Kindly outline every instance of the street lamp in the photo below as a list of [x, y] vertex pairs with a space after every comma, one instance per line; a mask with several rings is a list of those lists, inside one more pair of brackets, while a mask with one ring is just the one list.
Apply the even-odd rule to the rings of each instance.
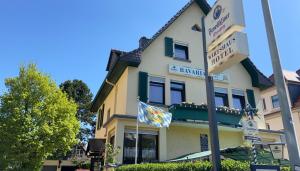
[[284, 145], [286, 144], [282, 143], [270, 143], [272, 144], [268, 144], [274, 159], [277, 159], [280, 165], [280, 160], [284, 158], [284, 153], [283, 155], [284, 149]]

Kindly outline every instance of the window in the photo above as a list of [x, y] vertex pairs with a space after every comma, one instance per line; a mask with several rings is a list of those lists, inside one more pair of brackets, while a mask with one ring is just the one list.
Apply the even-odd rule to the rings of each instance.
[[180, 59], [184, 60], [188, 60], [189, 59], [188, 54], [188, 47], [184, 45], [176, 44], [174, 46], [174, 57]]
[[266, 123], [266, 127], [269, 131], [270, 129], [270, 124], [268, 123]]
[[102, 109], [99, 109], [98, 114], [98, 118], [97, 129], [99, 130], [102, 126], [103, 122], [103, 118], [104, 114], [105, 104], [103, 104], [102, 107]]
[[206, 151], [210, 150], [208, 148], [208, 135], [206, 134], [200, 134], [200, 146], [201, 152]]
[[150, 77], [149, 90], [149, 101], [150, 103], [161, 104], [165, 104], [165, 83], [163, 78], [154, 77]]
[[263, 103], [263, 110], [266, 110], [266, 103], [265, 98], [262, 99]]
[[112, 135], [109, 140], [109, 143], [113, 146], [114, 146], [115, 138], [115, 137], [116, 136]]
[[222, 106], [226, 106], [229, 107], [228, 98], [228, 94], [227, 89], [223, 88], [220, 88], [216, 87], [215, 90], [215, 101], [216, 107]]
[[234, 108], [237, 109], [241, 110], [245, 108], [245, 100], [244, 91], [240, 90], [233, 89], [232, 91], [233, 105]]
[[183, 83], [175, 82], [171, 82], [171, 104], [180, 104], [185, 101], [185, 84]]
[[280, 107], [278, 95], [273, 96], [271, 97], [273, 108], [279, 108]]
[[[144, 134], [139, 134], [138, 139], [139, 137], [138, 146], [138, 163], [145, 162], [157, 162], [158, 158], [158, 135], [156, 134], [148, 134], [142, 133]], [[136, 133], [132, 133], [130, 132], [126, 133], [125, 131], [124, 138], [124, 149], [123, 155], [124, 153], [123, 162], [125, 164], [133, 164], [135, 161], [136, 138]]]

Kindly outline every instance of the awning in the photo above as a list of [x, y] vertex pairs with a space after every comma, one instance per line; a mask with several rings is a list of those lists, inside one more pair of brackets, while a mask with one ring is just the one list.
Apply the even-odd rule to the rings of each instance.
[[196, 160], [205, 158], [210, 156], [211, 155], [211, 151], [203, 151], [205, 152], [194, 153], [182, 156], [178, 158], [171, 160], [167, 161], [169, 162], [173, 162], [184, 161]]
[[[250, 161], [252, 160], [252, 156], [251, 149], [246, 147], [237, 147], [235, 148], [230, 148], [222, 149], [221, 151], [221, 155], [226, 159], [230, 159], [240, 161]], [[193, 153], [186, 155], [178, 157], [178, 158], [167, 161], [168, 162], [180, 162], [191, 161], [200, 160], [208, 158], [211, 154], [211, 151], [204, 151], [206, 152], [201, 152]], [[257, 149], [257, 159], [258, 163], [265, 164], [269, 164], [276, 163], [279, 161], [274, 159], [270, 151], [265, 150], [261, 149]], [[286, 160], [281, 160], [281, 164], [283, 165], [287, 165], [290, 163]]]

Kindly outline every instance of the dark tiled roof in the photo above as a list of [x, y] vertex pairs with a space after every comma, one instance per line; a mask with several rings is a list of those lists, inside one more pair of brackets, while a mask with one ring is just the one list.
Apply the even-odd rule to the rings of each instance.
[[254, 64], [250, 59], [251, 58], [244, 59], [241, 63], [250, 75], [250, 76], [252, 80], [252, 86], [257, 87], [261, 89], [265, 89], [272, 86], [273, 84], [270, 80], [270, 79], [265, 76]]
[[109, 60], [107, 64], [106, 71], [109, 71], [110, 70], [112, 65], [114, 65], [115, 61], [116, 63], [117, 58], [127, 53], [127, 52], [119, 50], [113, 49], [112, 49], [109, 56]]
[[300, 76], [300, 69], [295, 72]]
[[121, 76], [124, 71], [128, 66], [137, 67], [140, 63], [141, 62], [139, 49], [137, 49], [132, 51], [124, 53], [124, 54], [118, 57], [107, 74], [107, 75], [96, 95], [92, 103], [91, 110], [93, 112], [97, 112], [100, 106], [108, 95], [111, 90], [112, 90], [113, 86], [106, 82], [108, 81], [111, 83], [115, 84]]

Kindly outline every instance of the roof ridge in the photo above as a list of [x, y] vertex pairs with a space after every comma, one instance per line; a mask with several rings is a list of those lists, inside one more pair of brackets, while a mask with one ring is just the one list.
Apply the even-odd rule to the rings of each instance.
[[[179, 18], [179, 16], [180, 16], [195, 2], [197, 1], [195, 0], [190, 0], [187, 4], [180, 9], [172, 18], [171, 16], [171, 19], [167, 21], [167, 23], [156, 32], [142, 48], [141, 46], [141, 51], [145, 50], [150, 44], [166, 30], [175, 20]], [[208, 3], [204, 0], [200, 1], [202, 2], [204, 2]], [[197, 2], [199, 6], [199, 4], [201, 2]], [[202, 10], [204, 13], [206, 12], [202, 9]], [[206, 4], [204, 5], [208, 5], [208, 6], [210, 5]]]

